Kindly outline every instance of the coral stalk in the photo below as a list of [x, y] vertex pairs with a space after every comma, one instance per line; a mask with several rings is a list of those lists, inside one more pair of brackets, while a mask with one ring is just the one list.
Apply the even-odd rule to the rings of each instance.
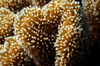
[[66, 8], [63, 9], [65, 10], [63, 15], [62, 17], [62, 21], [59, 27], [58, 33], [58, 37], [55, 44], [56, 52], [56, 57], [55, 66], [83, 66], [87, 65], [87, 64], [89, 61], [91, 53], [91, 49], [93, 48], [93, 44], [91, 40], [91, 37], [90, 36], [88, 27], [86, 19], [84, 15], [78, 2], [75, 2], [74, 0], [71, 1], [71, 0], [63, 4], [66, 5], [67, 5]]

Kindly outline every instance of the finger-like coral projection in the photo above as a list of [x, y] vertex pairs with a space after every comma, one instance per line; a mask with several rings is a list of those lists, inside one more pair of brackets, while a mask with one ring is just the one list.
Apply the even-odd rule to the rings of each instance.
[[[100, 0], [82, 0], [83, 8], [86, 15], [88, 19], [89, 29], [90, 29], [90, 31], [93, 41], [95, 48], [94, 52], [95, 52], [94, 54], [95, 54], [94, 58], [95, 58], [94, 60], [100, 59], [100, 54], [98, 53], [100, 51]], [[99, 61], [94, 61], [94, 64], [95, 62], [97, 63], [97, 62], [100, 63]], [[95, 51], [96, 51], [96, 52]]]
[[20, 45], [16, 42], [15, 37], [8, 37], [10, 38], [6, 38], [4, 44], [5, 45], [0, 45], [0, 65], [5, 66], [9, 65], [9, 64], [13, 65], [11, 64], [15, 62], [14, 59], [14, 58], [18, 51], [19, 53], [20, 49]]
[[[86, 16], [87, 16], [92, 19], [93, 18], [96, 18], [96, 16], [100, 16], [100, 11], [99, 13], [100, 9], [99, 7], [100, 7], [99, 3], [100, 5], [100, 0], [82, 0], [83, 9], [84, 9]], [[97, 19], [95, 19], [95, 20], [96, 20]]]
[[66, 5], [67, 5], [65, 9], [64, 7], [65, 11], [62, 17], [62, 22], [59, 23], [61, 23], [59, 27], [58, 36], [57, 34], [58, 38], [57, 37], [55, 45], [56, 49], [56, 57], [55, 66], [86, 66], [86, 64], [88, 61], [91, 54], [90, 51], [91, 53], [90, 49], [91, 50], [93, 45], [91, 39], [89, 32], [89, 31], [88, 27], [87, 22], [83, 13], [81, 10], [79, 3], [72, 0], [71, 2], [71, 0], [63, 4]]
[[28, 6], [32, 4], [30, 3], [26, 0], [0, 0], [0, 7], [3, 7], [9, 9], [15, 13], [19, 11], [23, 8]]
[[52, 0], [32, 0], [33, 4], [34, 5], [40, 7], [41, 7], [50, 2]]
[[13, 36], [5, 38], [6, 39], [4, 43], [4, 45], [0, 45], [0, 65], [3, 66], [24, 66], [22, 65], [26, 66], [30, 66], [34, 64], [32, 59], [29, 59], [31, 58], [26, 55], [28, 54], [25, 54], [25, 53], [21, 48], [19, 43], [17, 43], [16, 38], [16, 36]]
[[4, 38], [9, 36], [13, 36], [14, 35], [13, 32], [14, 28], [13, 30], [13, 21], [14, 23], [15, 14], [14, 13], [9, 11], [8, 9], [4, 8], [0, 8], [0, 44], [3, 44], [4, 42]]
[[[91, 58], [91, 51], [93, 46], [88, 28], [87, 21], [82, 9], [78, 2], [75, 1], [77, 0], [0, 0], [0, 66], [88, 66], [86, 65], [91, 66], [87, 64], [88, 62]], [[98, 43], [96, 42], [100, 39], [99, 36], [99, 30], [98, 26], [100, 21], [99, 22], [100, 13], [99, 15], [100, 7], [100, 1], [98, 0], [84, 0], [83, 2], [83, 6], [85, 13], [88, 18], [90, 29], [94, 43]], [[26, 7], [30, 5], [34, 6], [32, 7]], [[97, 29], [95, 34], [94, 30], [95, 28]]]
[[38, 8], [30, 7], [32, 8], [26, 8], [22, 10], [22, 11], [18, 13], [16, 17], [14, 27], [15, 25], [15, 33], [18, 37], [18, 39], [21, 45], [25, 52], [26, 51], [30, 57], [32, 57], [37, 64], [37, 65], [42, 66], [54, 66], [54, 60], [55, 62], [54, 56], [55, 58], [55, 52], [53, 47], [56, 37], [57, 29], [58, 25], [60, 22], [60, 16], [61, 18], [60, 12], [58, 7], [57, 9], [58, 5], [57, 6], [55, 2], [55, 6], [53, 6], [53, 2], [52, 1], [42, 9]]

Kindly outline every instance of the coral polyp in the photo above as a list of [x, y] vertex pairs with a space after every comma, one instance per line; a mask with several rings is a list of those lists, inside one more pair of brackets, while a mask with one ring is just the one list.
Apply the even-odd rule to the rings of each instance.
[[[15, 28], [15, 33], [18, 37], [18, 39], [23, 49], [27, 52], [30, 57], [32, 57], [37, 64], [38, 65], [42, 65], [46, 66], [47, 65], [52, 66], [50, 65], [54, 64], [54, 60], [55, 52], [53, 47], [55, 39], [56, 39], [57, 27], [60, 22], [60, 11], [55, 11], [57, 10], [57, 6], [56, 5], [53, 9], [52, 5], [53, 5], [52, 3], [50, 7], [47, 6], [43, 9], [32, 7], [30, 8], [26, 8], [22, 10], [22, 11], [18, 13], [16, 17], [14, 26]], [[51, 12], [48, 8], [46, 11], [46, 7], [51, 8]], [[51, 16], [48, 16], [49, 15]], [[41, 59], [43, 60], [40, 60]]]
[[3, 44], [5, 39], [3, 38], [7, 37], [12, 36], [14, 35], [13, 31], [13, 29], [14, 31], [13, 26], [15, 15], [14, 13], [5, 8], [0, 8], [0, 44]]
[[10, 38], [5, 38], [5, 40], [4, 45], [0, 45], [0, 65], [5, 66], [11, 64], [15, 62], [14, 58], [18, 51], [19, 53], [20, 49], [20, 45], [16, 42], [16, 37], [8, 37]]
[[[89, 32], [89, 29], [87, 29], [88, 27], [86, 19], [82, 11], [80, 6], [77, 4], [80, 4], [74, 1], [70, 2], [71, 1], [65, 3], [65, 4], [69, 5], [63, 15], [62, 17], [62, 21], [59, 27], [58, 33], [58, 37], [55, 44], [56, 52], [56, 57], [55, 66], [83, 66], [88, 65], [85, 63], [87, 63], [91, 54], [90, 51], [93, 46]], [[74, 2], [73, 3], [73, 4], [70, 3]], [[73, 5], [75, 6], [70, 6]]]
[[[100, 0], [83, 0], [82, 2], [83, 4], [82, 4], [78, 2], [76, 2], [80, 0], [0, 0], [0, 66], [92, 66], [94, 65], [95, 66], [99, 61], [96, 60], [95, 57], [99, 59], [98, 54], [100, 46], [99, 41], [100, 40], [99, 33], [100, 12]], [[82, 10], [82, 5], [83, 5], [83, 9]], [[96, 52], [93, 51], [97, 50], [96, 51]]]
[[16, 36], [13, 36], [5, 38], [5, 40], [4, 45], [0, 45], [0, 65], [3, 66], [22, 66], [22, 65], [26, 66], [29, 65], [27, 66], [35, 65], [32, 59], [28, 56], [27, 55], [21, 48], [19, 43], [17, 43], [16, 38]]

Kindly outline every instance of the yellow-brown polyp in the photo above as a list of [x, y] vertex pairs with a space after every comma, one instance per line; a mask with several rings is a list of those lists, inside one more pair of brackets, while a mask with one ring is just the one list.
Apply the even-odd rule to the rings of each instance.
[[3, 44], [4, 42], [4, 38], [9, 36], [13, 36], [14, 35], [13, 32], [13, 21], [14, 23], [15, 14], [12, 12], [5, 8], [0, 8], [0, 44]]
[[22, 65], [26, 66], [30, 66], [34, 64], [32, 58], [31, 60], [29, 56], [27, 56], [27, 55], [21, 48], [19, 43], [17, 43], [16, 36], [13, 36], [5, 38], [5, 40], [4, 45], [0, 45], [0, 66], [24, 66]]
[[[9, 38], [5, 38], [5, 40], [4, 45], [0, 45], [0, 64], [1, 66], [14, 65], [12, 64], [16, 61], [14, 60], [16, 55], [20, 50], [20, 46], [16, 41], [16, 37], [7, 37]], [[1, 46], [2, 46], [2, 47], [1, 48]]]
[[[55, 5], [53, 8], [53, 2], [50, 2], [46, 7], [45, 5], [43, 9], [37, 8], [31, 7], [33, 8], [26, 8], [22, 10], [22, 11], [18, 13], [16, 17], [14, 27], [15, 25], [15, 33], [18, 37], [17, 36], [18, 40], [18, 43], [19, 41], [22, 47], [28, 54], [28, 55], [34, 59], [35, 63], [37, 63], [37, 65], [50, 66], [54, 65], [54, 63], [55, 59], [54, 61], [55, 52], [53, 46], [56, 38], [57, 28], [57, 27], [60, 22], [60, 17], [61, 17], [59, 9], [57, 9], [58, 5]], [[48, 10], [47, 8], [48, 6]]]
[[91, 50], [93, 44], [92, 43], [89, 32], [87, 25], [87, 24], [84, 14], [83, 16], [83, 12], [81, 10], [80, 5], [78, 5], [79, 3], [74, 1], [70, 2], [70, 1], [63, 4], [65, 5], [69, 5], [67, 6], [66, 7], [64, 13], [62, 17], [62, 21], [59, 27], [58, 34], [58, 39], [57, 37], [55, 46], [56, 50], [56, 55], [55, 60], [56, 58], [55, 65], [56, 66], [86, 66], [87, 61], [88, 62], [90, 54], [90, 50]]

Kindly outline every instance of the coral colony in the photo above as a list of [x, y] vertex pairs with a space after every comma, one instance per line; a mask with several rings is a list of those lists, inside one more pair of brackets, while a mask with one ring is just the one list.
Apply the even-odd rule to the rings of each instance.
[[98, 61], [100, 58], [99, 54], [100, 50], [100, 27], [99, 29], [100, 21], [100, 0], [82, 0], [81, 3], [75, 0], [0, 0], [0, 66], [96, 66], [100, 65], [100, 62]]

